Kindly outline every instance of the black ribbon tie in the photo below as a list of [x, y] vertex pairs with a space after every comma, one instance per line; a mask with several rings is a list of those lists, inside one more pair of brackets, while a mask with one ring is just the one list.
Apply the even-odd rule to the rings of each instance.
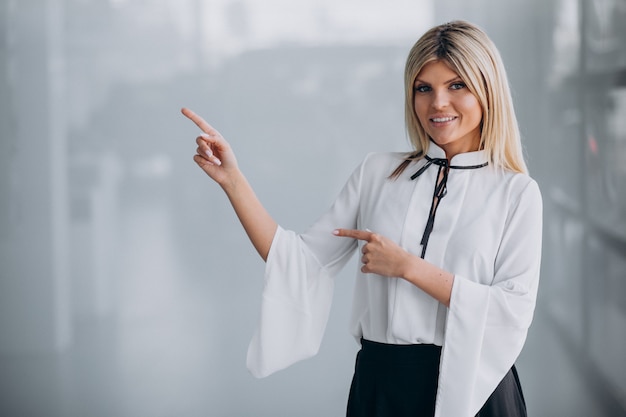
[[422, 249], [421, 258], [423, 259], [425, 255], [429, 239], [434, 226], [436, 212], [440, 202], [447, 193], [447, 182], [450, 169], [474, 169], [481, 168], [488, 165], [488, 161], [482, 164], [466, 166], [450, 165], [448, 159], [442, 158], [432, 158], [425, 154], [427, 163], [411, 176], [411, 180], [415, 180], [433, 164], [439, 166], [436, 178], [433, 196], [429, 215], [421, 241]]

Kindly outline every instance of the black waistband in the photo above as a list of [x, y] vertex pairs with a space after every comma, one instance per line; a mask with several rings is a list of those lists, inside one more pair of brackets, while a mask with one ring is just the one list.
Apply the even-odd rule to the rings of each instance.
[[434, 360], [438, 361], [441, 353], [441, 346], [430, 344], [389, 344], [362, 339], [361, 338], [362, 354], [373, 360], [379, 361], [398, 362], [430, 361]]

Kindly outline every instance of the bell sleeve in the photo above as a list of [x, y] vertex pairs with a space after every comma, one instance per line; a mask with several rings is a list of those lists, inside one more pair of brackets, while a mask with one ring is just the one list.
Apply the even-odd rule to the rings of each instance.
[[540, 192], [536, 183], [531, 180], [522, 191], [516, 203], [510, 206], [503, 235], [494, 265], [494, 276], [491, 285], [478, 283], [476, 277], [455, 276], [447, 318], [440, 368], [439, 383], [435, 417], [473, 417], [482, 407], [502, 379], [512, 366], [520, 353], [533, 317], [536, 300], [540, 267], [542, 227], [542, 204]]
[[356, 229], [359, 209], [360, 190], [365, 160], [353, 173], [328, 211], [304, 233], [300, 234], [278, 227], [267, 258], [259, 322], [247, 351], [247, 367], [255, 377], [262, 378], [318, 353], [329, 315], [333, 294], [335, 276], [352, 256], [357, 245], [356, 240], [333, 235], [332, 231], [337, 228]]

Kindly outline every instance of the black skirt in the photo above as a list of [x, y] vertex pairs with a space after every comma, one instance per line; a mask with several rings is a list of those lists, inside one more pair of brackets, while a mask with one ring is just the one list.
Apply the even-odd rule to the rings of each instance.
[[[434, 417], [441, 347], [427, 344], [411, 345], [392, 345], [363, 340], [361, 349], [357, 355], [355, 370], [348, 401], [347, 417]], [[475, 417], [526, 417], [526, 406], [516, 370], [513, 366]]]

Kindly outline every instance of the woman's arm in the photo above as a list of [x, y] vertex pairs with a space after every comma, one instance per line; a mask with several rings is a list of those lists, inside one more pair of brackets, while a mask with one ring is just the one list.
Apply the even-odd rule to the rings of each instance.
[[409, 258], [404, 265], [404, 271], [401, 275], [401, 277], [415, 285], [436, 299], [445, 306], [449, 308], [454, 279], [453, 274], [434, 265], [415, 255], [408, 254]]
[[360, 230], [337, 229], [333, 233], [338, 236], [350, 237], [368, 242], [363, 247], [361, 260], [363, 264], [361, 271], [365, 273], [374, 273], [385, 276], [402, 278], [415, 285], [449, 308], [454, 279], [454, 275], [406, 251], [389, 239], [373, 232]]
[[227, 195], [240, 221], [253, 245], [264, 261], [266, 260], [277, 228], [277, 224], [260, 202], [249, 183], [238, 167], [234, 153], [222, 135], [198, 115], [186, 108], [182, 108], [182, 113], [199, 127], [204, 133], [197, 137], [196, 142], [198, 146], [194, 160], [202, 170], [217, 183], [218, 183]]

